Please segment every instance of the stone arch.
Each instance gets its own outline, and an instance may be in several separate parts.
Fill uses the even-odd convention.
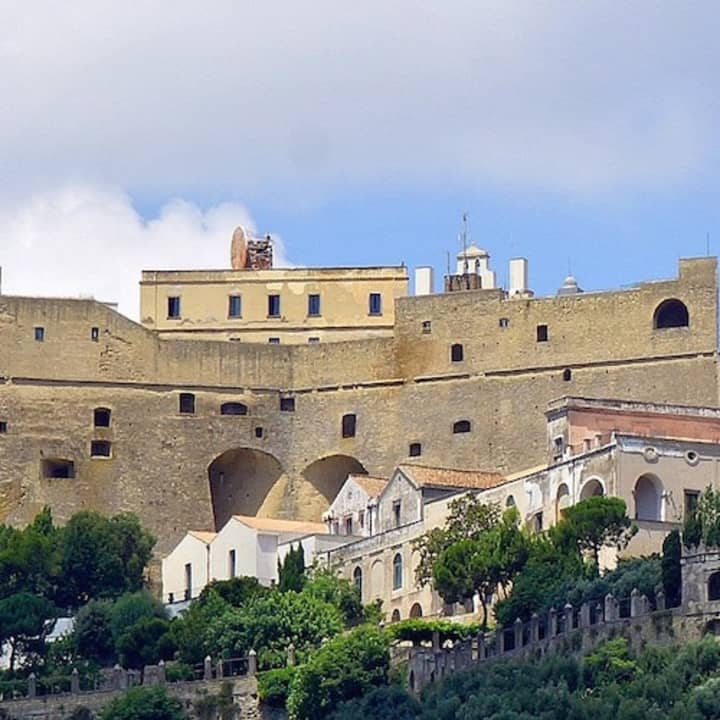
[[[420,618],[423,616],[422,607],[419,603],[414,603],[411,607],[409,615],[410,618]]]
[[[711,574],[708,578],[708,601],[715,601],[720,600],[720,571]]]
[[[603,484],[598,478],[591,478],[583,485],[580,494],[580,500],[584,500],[591,497],[604,496],[605,492]]]
[[[362,599],[362,568],[359,566],[355,566],[353,573],[353,583],[357,589]]]
[[[306,481],[321,495],[326,506],[334,500],[349,474],[367,474],[366,468],[355,458],[347,455],[338,454],[324,457],[313,462],[304,469],[302,474]],[[327,508],[323,507],[321,511]]]
[[[562,511],[570,505],[570,497],[568,485],[564,482],[559,485],[556,493],[555,512],[555,521],[558,522],[562,519]]]
[[[678,327],[685,327],[689,326],[689,314],[687,306],[681,301],[675,298],[665,300],[658,305],[654,312],[653,321],[653,325],[655,329],[662,329]]]
[[[268,495],[283,474],[283,467],[275,457],[265,452],[249,448],[235,448],[226,451],[215,458],[208,467],[208,474],[215,525],[217,530],[224,526],[228,519],[235,514],[255,516],[262,513],[262,507]]]
[[[384,565],[382,560],[378,559],[372,563],[370,574],[370,586],[368,595],[373,598],[380,597],[380,598],[384,597]]]
[[[643,474],[637,480],[633,492],[635,504],[635,519],[639,520],[662,521],[662,484],[657,476],[650,474]]]

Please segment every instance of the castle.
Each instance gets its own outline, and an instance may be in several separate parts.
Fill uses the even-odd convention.
[[[275,323],[276,335],[232,343],[225,325],[212,324],[213,333],[194,333],[207,315],[200,314],[176,337],[167,325],[176,309],[182,327],[183,279],[196,286],[203,281],[201,270],[189,278],[163,276],[154,291],[155,325],[138,325],[102,303],[85,299],[52,299],[0,296],[0,521],[23,524],[48,504],[60,522],[83,507],[109,512],[134,511],[159,538],[158,553],[165,553],[191,528],[217,530],[234,514],[318,521],[350,472],[386,476],[410,456],[432,466],[490,470],[508,474],[547,462],[545,411],[549,402],[563,395],[613,397],[661,403],[714,405],[718,403],[716,259],[680,259],[678,277],[608,292],[578,292],[570,281],[556,297],[531,297],[529,292],[509,292],[481,280],[471,283],[445,282],[451,292],[405,296],[406,269],[333,270],[324,285],[322,271],[301,278],[296,270],[238,268],[207,273],[224,313],[231,314],[233,296],[242,295],[242,272],[267,274],[262,295],[291,296],[310,309],[309,295],[321,296],[322,312],[331,311],[333,287],[341,304],[349,303],[348,318],[338,314],[320,338],[313,326],[291,326],[263,296],[262,323]],[[381,313],[385,327],[367,333],[374,311]],[[231,275],[239,290],[217,291]],[[300,341],[271,342],[286,330]],[[154,276],[143,274],[143,293]],[[337,342],[330,335],[345,327]]]

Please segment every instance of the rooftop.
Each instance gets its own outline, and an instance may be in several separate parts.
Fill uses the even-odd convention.
[[[410,464],[403,464],[397,468],[419,487],[438,487],[488,489],[503,484],[507,479],[500,473],[477,470],[461,470]]]
[[[327,526],[323,523],[289,520],[274,518],[263,518],[251,516],[237,515],[232,515],[233,519],[239,521],[247,526],[261,531],[282,533],[291,532],[296,532],[310,534],[316,533],[321,534],[327,533]]]
[[[213,532],[205,531],[196,531],[192,530],[187,533],[192,536],[206,544],[209,544],[216,537],[217,533]]]
[[[382,491],[388,483],[388,478],[377,477],[368,475],[353,474],[348,476],[367,493],[371,497],[377,497]]]

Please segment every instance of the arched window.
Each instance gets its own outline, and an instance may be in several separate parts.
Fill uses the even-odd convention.
[[[401,618],[399,609],[395,609],[392,614],[391,618],[391,622],[395,623],[396,622],[400,621]]]
[[[451,347],[451,362],[459,362],[463,361],[463,344],[452,344]]]
[[[563,372],[563,381],[568,382],[572,379],[572,371],[568,368],[566,368]]]
[[[604,496],[604,487],[598,479],[592,478],[583,485],[580,495],[580,500],[584,500],[596,496]]]
[[[662,485],[659,479],[652,475],[646,474],[639,477],[635,485],[633,493],[635,501],[635,518],[639,520],[659,521],[662,520]]]
[[[570,502],[569,491],[568,487],[566,483],[561,483],[557,490],[556,499],[556,522],[559,522],[562,518],[562,511],[569,506]]]
[[[714,573],[709,576],[708,581],[708,600],[713,601],[720,600],[720,571]]]
[[[467,433],[471,432],[471,425],[470,421],[466,420],[458,420],[453,425],[453,433],[456,434],[463,433]]]
[[[111,422],[111,410],[107,408],[96,408],[94,411],[94,427],[109,427]]]
[[[410,618],[421,618],[423,614],[421,605],[418,603],[414,603],[411,608],[409,614]]]
[[[505,505],[507,509],[508,508],[515,507],[516,503],[513,495],[508,495],[505,501]]]
[[[402,588],[403,582],[403,563],[401,553],[396,553],[393,559],[393,590],[397,590]]]
[[[220,410],[221,415],[248,415],[248,408],[245,404],[238,402],[226,402],[221,405]]]
[[[362,595],[362,570],[360,566],[357,566],[353,572],[353,582],[358,591],[359,594]]]
[[[681,301],[677,299],[667,299],[660,304],[656,309],[654,315],[654,329],[660,329],[689,326],[689,313],[686,305]]]

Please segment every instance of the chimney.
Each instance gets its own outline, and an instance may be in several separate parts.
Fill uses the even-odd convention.
[[[434,286],[434,281],[433,268],[428,266],[424,266],[415,268],[415,294],[416,296],[433,294]]]

